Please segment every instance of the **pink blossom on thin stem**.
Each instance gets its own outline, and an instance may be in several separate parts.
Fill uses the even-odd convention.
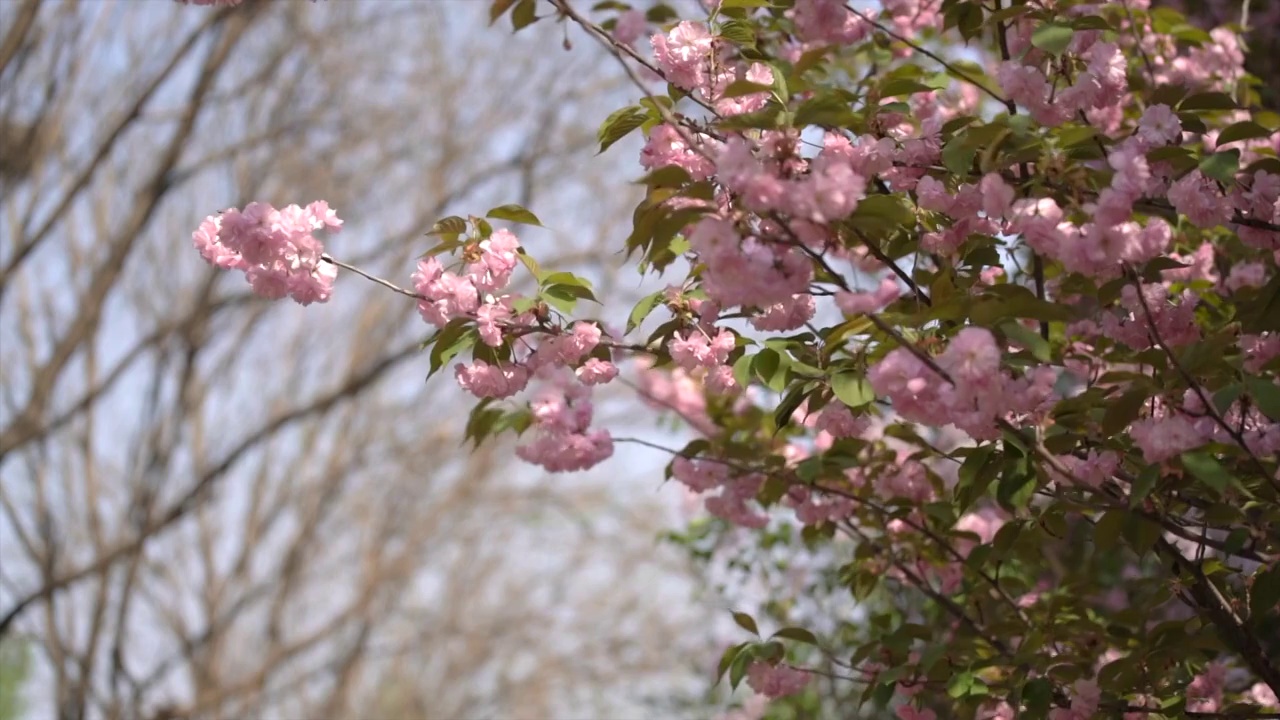
[[[757,660],[751,664],[747,671],[746,679],[749,686],[757,692],[771,698],[776,698],[801,693],[813,677],[810,673],[784,664],[774,665]]]
[[[256,294],[273,300],[289,296],[302,305],[327,301],[331,295],[337,267],[325,259],[323,243],[312,234],[323,229],[336,234],[343,222],[323,200],[305,206],[291,205],[278,209],[266,203],[252,202],[242,210],[230,209],[220,215],[207,217],[193,234],[193,243],[204,259],[216,267],[243,271]]]

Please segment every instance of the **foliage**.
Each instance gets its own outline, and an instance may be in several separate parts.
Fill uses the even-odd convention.
[[[12,636],[0,640],[0,720],[17,720],[24,714],[23,693],[30,671],[30,648],[20,637]]]

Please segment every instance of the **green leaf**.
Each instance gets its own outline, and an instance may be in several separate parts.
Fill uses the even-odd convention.
[[[1238,108],[1238,104],[1230,95],[1220,92],[1205,92],[1190,95],[1183,99],[1177,109],[1185,111],[1208,110],[1232,110]]]
[[[1033,31],[1031,41],[1033,46],[1055,56],[1061,55],[1070,44],[1074,36],[1074,30],[1069,26],[1052,23],[1047,23],[1038,27]]]
[[[1028,457],[1024,456],[1019,458],[1006,458],[1006,463],[997,485],[996,493],[997,501],[1007,510],[1015,512],[1027,506],[1037,486],[1035,473],[1032,468]]]
[[[468,327],[464,318],[458,318],[450,321],[433,339],[427,341],[431,344],[432,349],[429,355],[430,365],[428,377],[438,371],[455,356],[474,345],[477,339],[474,328]]]
[[[749,614],[734,611],[732,615],[735,621],[739,626],[755,635],[759,636],[759,630],[753,618]]]
[[[523,207],[517,204],[507,204],[492,209],[486,214],[486,218],[502,220],[523,224],[541,226],[542,224],[535,214]]]
[[[1115,28],[1106,19],[1096,15],[1088,15],[1076,19],[1072,21],[1072,27],[1077,30],[1114,30]]]
[[[1203,174],[1224,184],[1234,183],[1235,177],[1239,170],[1240,150],[1232,149],[1207,156],[1201,160],[1199,167]]]
[[[429,235],[452,236],[457,236],[466,232],[467,228],[466,220],[457,216],[450,216],[435,222],[427,234]]]
[[[662,301],[666,291],[660,290],[646,296],[639,301],[630,313],[624,332],[628,334],[637,328]]]
[[[796,627],[786,627],[773,634],[772,638],[782,638],[796,641],[818,646],[818,641],[815,635],[807,629]]]
[[[850,372],[843,372],[833,376],[830,382],[833,393],[843,403],[852,409],[864,406],[872,402],[876,398],[875,393],[869,382],[864,376]]]
[[[747,669],[754,659],[751,652],[741,652],[733,659],[729,672],[731,688],[735,690],[741,682],[742,678],[745,677]]]
[[[1144,404],[1149,396],[1149,392],[1142,388],[1133,388],[1108,404],[1101,425],[1104,435],[1113,436],[1119,433],[1136,419]]]
[[[794,122],[797,127],[804,127],[812,125],[827,127],[840,127],[853,121],[854,117],[848,101],[834,94],[826,93],[819,93],[800,104],[795,113]]]
[[[752,24],[741,20],[731,19],[721,24],[719,35],[724,38],[739,46],[756,47],[756,34]]]
[[[781,373],[785,377],[785,366],[778,351],[767,348],[758,353],[755,357],[752,365],[752,369],[755,375],[764,384],[772,389],[779,389],[774,387],[776,381],[775,378]]]
[[[1130,507],[1135,508],[1140,505],[1155,487],[1160,478],[1159,465],[1147,465],[1137,476],[1130,490]]]
[[[986,684],[971,671],[966,671],[953,676],[947,687],[947,692],[950,697],[957,699],[973,696],[985,696],[988,692]]]
[[[1221,146],[1233,142],[1268,137],[1272,134],[1271,130],[1252,120],[1247,120],[1232,124],[1223,130],[1216,140],[1216,146]]]
[[[1041,362],[1048,363],[1051,359],[1051,353],[1049,344],[1038,332],[1034,331],[1015,321],[1008,321],[999,325],[999,330],[1008,339],[1023,347]]]
[[[751,370],[754,360],[754,356],[743,354],[733,365],[733,373],[735,380],[739,386],[745,388],[750,384],[751,376]]]
[[[1250,600],[1251,622],[1258,623],[1267,613],[1273,613],[1280,608],[1280,563],[1269,569],[1262,567],[1253,575],[1250,590]]]
[[[493,0],[490,6],[489,14],[490,26],[494,23],[514,5],[517,0]]]
[[[735,98],[765,92],[765,93],[772,92],[773,86],[756,83],[746,80],[736,80],[728,86],[720,97],[725,98]]]
[[[750,643],[743,642],[732,646],[726,649],[721,658],[718,664],[717,677],[717,685],[722,678],[730,668],[735,660]]]
[[[941,152],[941,158],[945,167],[952,173],[958,175],[963,175],[968,173],[979,148],[970,142],[966,132],[961,132],[946,143]]]
[[[1254,402],[1262,413],[1271,419],[1280,422],[1280,387],[1270,380],[1259,377],[1249,376],[1244,379],[1248,391]]]
[[[1113,509],[1104,513],[1094,526],[1093,542],[1097,550],[1103,553],[1107,553],[1114,549],[1122,532],[1127,514],[1123,511]]]
[[[1177,107],[1178,103],[1187,96],[1188,90],[1185,86],[1179,85],[1160,85],[1152,94],[1150,100],[1150,104],[1163,104],[1173,108]]]
[[[649,116],[648,111],[638,106],[629,106],[616,111],[608,116],[598,131],[597,138],[600,144],[600,148],[597,154],[602,153],[611,146],[642,125]]]
[[[1181,454],[1182,466],[1194,476],[1221,494],[1235,480],[1226,468],[1221,465],[1212,455],[1203,451],[1190,451]]]
[[[808,393],[810,384],[792,386],[774,411],[774,423],[776,428],[781,429],[789,424],[796,409],[802,404]]]
[[[935,89],[917,80],[909,78],[896,78],[885,83],[880,89],[880,94],[882,98],[887,98],[925,92],[930,92]]]
[[[513,31],[517,32],[540,19],[536,14],[536,4],[535,0],[520,0],[512,12],[512,19]]]

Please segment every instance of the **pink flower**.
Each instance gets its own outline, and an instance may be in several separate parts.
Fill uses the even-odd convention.
[[[770,96],[768,92],[763,91],[735,97],[717,99],[715,103],[716,111],[723,116],[734,116],[759,111],[766,105]],[[767,65],[757,62],[750,65],[740,79],[759,85],[771,86],[774,82],[773,70]],[[713,91],[713,96],[720,97],[731,83],[739,78],[739,74],[731,71],[724,73],[718,78]]]
[[[205,260],[218,268],[244,270],[248,268],[248,264],[238,253],[223,245],[219,238],[221,220],[220,216],[208,216],[193,234],[192,238],[195,246]]]
[[[647,27],[647,22],[643,12],[633,9],[623,12],[618,16],[614,30],[614,38],[620,43],[630,46],[637,40]]]
[[[582,366],[575,370],[575,374],[584,385],[591,385],[606,384],[618,376],[618,369],[614,363],[596,358],[589,358]]]
[[[698,329],[687,331],[685,336],[675,336],[668,342],[668,348],[672,358],[677,364],[687,370],[724,364],[736,344],[736,339],[733,333],[725,329],[721,329],[714,338],[710,338]]]
[[[1264,683],[1258,682],[1249,689],[1248,694],[1250,701],[1264,708],[1274,709],[1280,706],[1280,700],[1275,692]]]
[[[708,83],[708,68],[712,54],[713,42],[712,36],[704,24],[691,21],[682,21],[666,35],[657,34],[652,37],[651,41],[658,64],[668,81],[680,88],[690,92],[699,89],[706,90]]]
[[[1001,176],[995,173],[989,173],[982,178],[979,187],[981,192],[983,205],[982,210],[989,218],[1003,218],[1010,209],[1015,198],[1015,190],[1005,182]]]
[[[866,180],[855,173],[849,161],[836,158],[825,158],[815,164],[813,172],[803,181],[789,185],[786,201],[792,216],[820,224],[841,220],[853,212],[865,194]]]
[[[599,429],[580,434],[550,433],[539,433],[532,442],[518,446],[516,450],[517,456],[533,464],[541,466],[549,472],[572,472],[586,470],[611,457],[614,449],[612,438],[607,430]]]
[[[324,201],[316,201],[304,208],[294,204],[278,210],[267,203],[251,203],[242,210],[229,209],[220,216],[206,218],[193,235],[193,243],[204,259],[219,268],[243,270],[256,294],[273,299],[289,296],[302,305],[329,300],[336,275],[336,266],[325,258],[323,244],[311,234],[322,229],[337,233],[343,223]]]
[[[794,295],[790,300],[774,304],[762,309],[761,313],[750,318],[750,324],[758,330],[771,331],[783,331],[795,329],[801,327],[813,317],[816,309],[814,297],[808,294]]]
[[[492,303],[487,303],[480,306],[476,313],[478,333],[483,343],[491,347],[498,347],[502,345],[502,336],[503,322],[509,320],[512,316],[511,309],[504,304]]]
[[[939,365],[949,372],[954,381],[984,386],[1000,375],[1001,352],[991,332],[983,328],[970,326],[963,329],[952,339],[947,349],[939,359]]]
[[[1173,184],[1168,193],[1168,199],[1180,213],[1184,215],[1195,225],[1202,228],[1210,228],[1228,223],[1232,216],[1232,207],[1212,180],[1206,177],[1197,169]]]
[[[418,310],[423,319],[438,327],[443,327],[451,319],[469,314],[477,311],[479,307],[479,294],[470,277],[460,276],[443,270],[439,260],[433,256],[420,261],[412,279],[416,292],[427,299],[418,301]]]
[[[650,130],[647,142],[641,152],[640,161],[642,166],[649,170],[655,170],[662,167],[675,166],[685,170],[693,180],[700,181],[709,178],[716,170],[713,162],[701,152],[690,146],[686,138],[692,132],[687,130],[681,131],[667,124],[659,124]]]
[[[785,665],[773,665],[755,660],[747,670],[747,683],[756,692],[771,698],[776,698],[796,694],[803,691],[811,679],[810,673]]]
[[[515,235],[504,229],[494,230],[489,238],[479,243],[480,259],[466,266],[465,273],[477,290],[482,293],[495,292],[505,288],[509,282],[513,270],[519,262],[518,249],[521,245]]]
[[[996,532],[1004,525],[1005,520],[998,511],[990,508],[985,508],[976,512],[967,513],[958,520],[955,526],[956,531],[977,534],[980,544],[987,544],[993,542]],[[963,555],[967,556],[973,545],[972,541],[966,540],[959,540],[956,544],[959,552]]]
[[[528,383],[529,377],[527,370],[521,366],[508,363],[497,365],[491,365],[482,360],[477,360],[470,366],[461,364],[455,365],[455,376],[461,387],[479,398],[502,398],[509,397],[523,390]]]
[[[857,437],[868,429],[869,423],[865,417],[855,417],[847,406],[837,401],[833,401],[820,411],[815,426],[818,431],[828,433],[836,439],[842,438]]]
[[[1245,288],[1255,288],[1264,286],[1267,281],[1267,267],[1262,263],[1242,263],[1232,267],[1230,273],[1224,283],[1227,289],[1233,293]]]
[[[1181,121],[1168,105],[1156,104],[1147,108],[1139,122],[1137,133],[1140,137],[1152,146],[1161,146],[1179,141],[1182,135]]]
[[[921,209],[943,213],[950,213],[954,199],[941,182],[930,176],[923,176],[916,185],[917,203]]]
[[[1135,444],[1142,450],[1144,459],[1147,463],[1159,463],[1203,444],[1204,441],[1196,430],[1191,420],[1180,414],[1164,418],[1150,418],[1133,423],[1130,429],[1130,435]]]
[[[1016,62],[1009,61],[1001,64],[997,71],[997,81],[1007,97],[1011,100],[1030,109],[1045,107],[1050,90],[1050,86],[1043,73],[1036,67],[1022,65]]]
[[[900,706],[896,709],[895,713],[900,720],[937,720],[937,715],[933,710],[925,708],[918,708],[909,704],[905,704]]]
[[[871,27],[867,21],[848,10],[840,0],[797,0],[793,8],[785,13],[793,22],[798,37],[804,42],[837,45],[846,45],[861,41],[869,34]]]
[[[1219,663],[1212,663],[1206,667],[1204,672],[1194,677],[1192,681],[1187,688],[1187,709],[1192,711],[1213,713],[1221,710],[1226,679],[1226,667]]]
[[[900,294],[900,290],[896,280],[890,277],[882,279],[877,289],[873,292],[856,292],[838,291],[835,298],[837,306],[843,312],[848,315],[877,312],[898,298]]]

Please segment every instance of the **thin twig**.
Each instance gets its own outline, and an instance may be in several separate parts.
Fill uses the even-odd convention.
[[[391,282],[376,276],[370,274],[354,266],[337,260],[326,254],[320,259],[335,266],[352,272],[373,282],[403,295],[422,301],[429,301],[428,297],[403,288]]]

